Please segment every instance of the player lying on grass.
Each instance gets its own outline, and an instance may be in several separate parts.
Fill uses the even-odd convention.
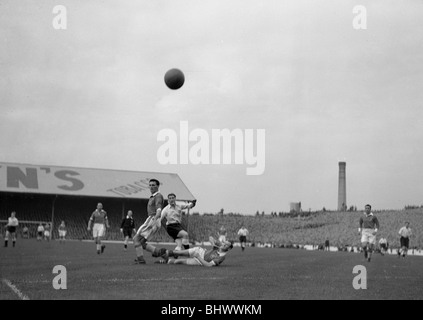
[[[157,263],[179,264],[192,265],[207,266],[205,267],[219,266],[225,259],[227,252],[233,248],[232,243],[227,241],[223,242],[216,240],[212,237],[209,237],[209,241],[210,241],[212,245],[212,249],[207,250],[201,247],[194,247],[187,250],[167,250],[165,255],[162,257],[166,260],[161,260]]]

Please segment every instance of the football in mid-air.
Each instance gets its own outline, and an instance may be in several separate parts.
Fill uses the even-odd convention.
[[[167,87],[173,90],[176,90],[182,87],[185,81],[185,77],[182,71],[178,69],[174,68],[167,71],[164,78],[165,83]]]

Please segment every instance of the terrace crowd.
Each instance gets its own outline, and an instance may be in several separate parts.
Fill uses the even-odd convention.
[[[360,247],[360,238],[357,233],[359,217],[363,213],[359,211],[343,212],[321,211],[296,214],[256,215],[224,214],[206,215],[192,214],[183,216],[182,224],[189,233],[192,242],[206,242],[210,234],[216,236],[220,226],[225,226],[227,233],[227,239],[238,241],[237,233],[243,224],[250,232],[247,238],[249,245],[259,246],[265,244],[276,247],[284,247],[312,245],[322,246],[327,239],[331,245],[339,248]],[[411,248],[423,248],[423,237],[420,231],[423,230],[423,208],[410,208],[412,209],[378,211],[374,212],[381,224],[378,237],[386,237],[392,249],[400,246],[399,241],[398,231],[408,220],[413,231],[411,242]],[[66,223],[69,239],[91,239],[91,234],[86,229],[91,212],[84,212],[80,210],[64,206],[56,211],[54,217],[53,238],[58,238],[57,228],[63,219]],[[50,208],[30,207],[23,205],[15,210],[20,221],[40,221],[47,222],[51,220]],[[107,232],[106,239],[111,240],[121,240],[120,225],[123,214],[116,209],[114,213],[109,207],[108,215],[111,228]],[[163,227],[155,236],[154,241],[167,242],[172,242]],[[21,227],[28,225],[30,237],[35,237],[37,224],[22,224]],[[134,209],[134,217],[137,227],[141,225],[143,220]],[[6,220],[10,212],[0,211],[0,220]],[[0,233],[4,234],[4,222],[0,226]]]

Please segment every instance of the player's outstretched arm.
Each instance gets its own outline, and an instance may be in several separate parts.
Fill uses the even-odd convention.
[[[377,232],[380,227],[380,225],[378,220],[375,216],[375,232]]]
[[[161,215],[162,209],[161,208],[157,208],[156,214],[155,218],[157,219],[161,219]]]

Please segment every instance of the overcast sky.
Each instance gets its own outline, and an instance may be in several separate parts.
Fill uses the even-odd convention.
[[[371,203],[375,209],[402,208],[408,204],[423,204],[423,2],[419,0],[323,1],[282,0],[154,0],[132,1],[92,0],[30,1],[0,0],[0,161],[17,163],[177,173],[198,200],[197,209],[201,212],[229,211],[253,214],[257,211],[288,211],[290,202],[302,201],[303,210],[335,209],[337,205],[338,161],[347,161],[347,204],[363,209],[364,204]],[[158,149],[164,144],[157,139],[160,130],[171,129],[179,133],[180,121],[188,121],[190,131],[199,128],[211,133],[212,129],[265,129],[265,170],[262,175],[252,176],[246,174],[247,164],[217,165],[161,165],[157,158]],[[164,85],[163,76],[170,68],[180,68],[187,79],[181,90],[171,91]],[[353,7],[363,4],[367,10],[367,30],[353,29]],[[53,29],[53,8],[57,5],[66,6],[67,30]]]

